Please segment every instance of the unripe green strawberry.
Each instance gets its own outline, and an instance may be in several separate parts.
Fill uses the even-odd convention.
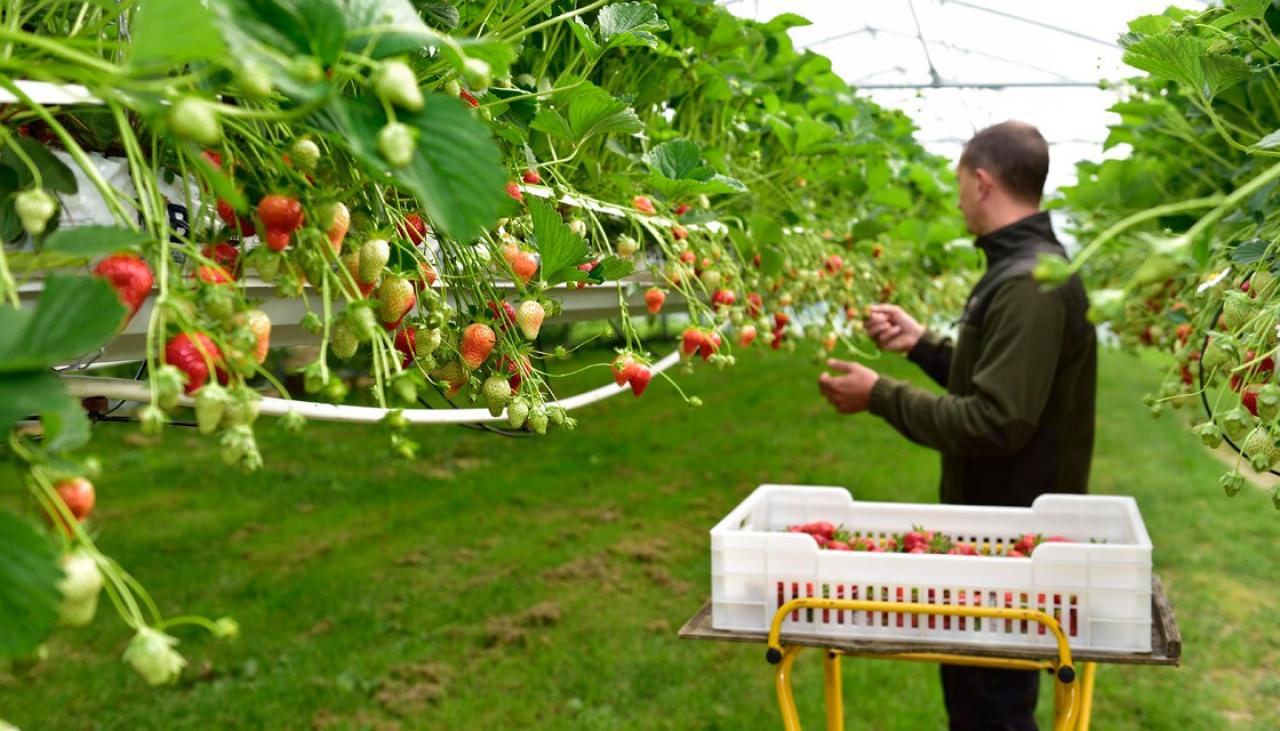
[[[240,88],[251,97],[261,98],[269,96],[273,91],[273,86],[271,78],[265,67],[257,63],[248,63],[241,68],[238,77]]]
[[[414,111],[420,110],[424,104],[424,98],[413,70],[401,60],[391,60],[383,63],[375,74],[374,81],[375,92],[383,99],[392,104]]]
[[[1258,271],[1253,274],[1250,280],[1250,293],[1255,294],[1261,298],[1266,298],[1271,292],[1275,283],[1276,279],[1271,271],[1264,269]]]
[[[639,249],[639,244],[635,238],[625,234],[619,237],[616,247],[618,255],[624,258],[632,257]]]
[[[1264,421],[1273,421],[1280,413],[1280,388],[1271,382],[1259,388],[1256,397],[1257,416]]]
[[[547,410],[548,417],[551,423],[556,426],[566,426],[567,414],[566,412],[562,407],[556,406],[549,406]]]
[[[216,431],[222,420],[229,399],[229,395],[225,388],[214,382],[206,385],[197,395],[195,401],[195,409],[197,425],[200,432],[206,434],[210,434]]]
[[[464,60],[463,74],[469,86],[473,89],[483,89],[488,87],[492,82],[490,65],[485,61],[478,58],[470,57]]]
[[[59,562],[64,574],[57,586],[63,597],[59,608],[59,620],[63,625],[77,627],[87,626],[91,623],[96,612],[99,594],[103,585],[103,580],[94,557],[83,549],[70,553],[64,554]]]
[[[1222,335],[1216,335],[1210,339],[1201,359],[1201,368],[1211,371],[1218,369],[1234,367],[1239,361],[1240,354],[1239,349],[1234,340],[1228,336]]]
[[[32,236],[37,236],[43,233],[57,208],[57,204],[54,198],[41,189],[34,188],[17,193],[14,200],[15,210],[25,231]]]
[[[1251,318],[1253,314],[1252,301],[1246,293],[1236,291],[1228,293],[1223,304],[1223,318],[1227,329],[1234,332],[1244,326]]]
[[[171,131],[178,137],[194,141],[207,147],[215,146],[223,138],[218,117],[212,105],[202,99],[194,97],[184,97],[173,104],[168,110],[168,120]]]
[[[524,337],[529,340],[536,340],[545,316],[545,311],[542,305],[533,299],[522,302],[516,312],[516,323]]]
[[[358,349],[360,340],[346,319],[342,319],[335,324],[331,332],[331,345],[335,357],[344,360],[351,358]]]
[[[415,348],[415,353],[419,356],[428,355],[434,353],[440,346],[442,342],[442,331],[438,328],[423,330],[418,332]]]
[[[409,165],[413,160],[416,149],[416,142],[414,130],[405,124],[397,122],[391,122],[384,126],[378,133],[376,141],[379,152],[393,168],[401,168]]]
[[[387,277],[383,282],[378,291],[379,307],[379,318],[388,330],[395,330],[416,304],[416,292],[412,283],[402,277]]]
[[[365,306],[357,306],[348,310],[349,319],[355,334],[361,342],[367,342],[373,339],[378,331],[378,325],[376,317],[371,307]]]
[[[515,397],[507,406],[508,423],[511,428],[516,429],[522,428],[528,418],[530,409],[526,400],[522,397]]]
[[[544,406],[540,404],[533,406],[527,417],[527,422],[530,428],[537,434],[541,435],[546,433],[548,424],[548,416]]]
[[[1196,427],[1194,431],[1204,444],[1210,448],[1217,448],[1222,442],[1222,435],[1220,430],[1215,423],[1211,421],[1203,423]]]
[[[393,378],[391,385],[396,394],[403,402],[411,404],[416,403],[418,395],[417,386],[412,376],[412,373],[408,371],[402,371],[399,375]]]
[[[487,378],[482,385],[482,394],[490,414],[495,417],[500,415],[512,397],[512,392],[510,384],[505,376],[495,373]]]
[[[230,390],[222,423],[224,427],[251,426],[259,415],[261,398],[258,393],[245,386],[241,385]]]
[[[180,641],[159,630],[144,626],[139,628],[125,650],[122,659],[129,664],[152,686],[176,683],[187,662],[174,648]]]
[[[1280,446],[1276,445],[1276,440],[1265,426],[1259,426],[1249,433],[1241,446],[1243,452],[1257,472],[1267,472],[1280,461]]]
[[[1220,479],[1219,483],[1228,497],[1233,497],[1238,494],[1245,484],[1245,479],[1237,470],[1223,474]]]
[[[220,440],[221,456],[226,464],[237,467],[246,472],[252,472],[262,466],[262,459],[255,440],[252,430],[248,425],[240,424],[228,428],[224,431]]]
[[[358,268],[355,274],[361,283],[371,284],[377,281],[389,259],[390,253],[390,244],[384,239],[373,239],[366,242],[360,247],[358,257]]]
[[[301,170],[310,172],[315,170],[321,158],[321,151],[317,143],[308,138],[299,138],[290,147],[290,158]]]
[[[1238,406],[1224,413],[1220,420],[1224,433],[1234,442],[1241,440],[1255,425],[1255,419],[1249,412],[1242,407]]]

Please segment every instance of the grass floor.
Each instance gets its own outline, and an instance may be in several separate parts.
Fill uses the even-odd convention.
[[[747,355],[729,374],[703,368],[680,382],[706,401],[701,409],[688,408],[659,380],[639,402],[625,395],[582,412],[578,431],[537,439],[508,439],[451,427],[420,431],[423,457],[412,463],[388,459],[383,436],[367,428],[316,424],[299,439],[261,428],[266,468],[248,477],[224,469],[209,439],[172,429],[159,447],[141,448],[132,427],[104,425],[94,437],[106,469],[98,481],[100,544],[146,584],[167,612],[232,615],[243,625],[240,641],[223,644],[193,630],[179,632],[190,667],[177,687],[149,690],[119,658],[129,633],[107,607],[90,628],[60,631],[50,643],[52,659],[20,676],[0,671],[0,716],[28,731],[88,729],[778,729],[772,672],[759,646],[680,642],[674,632],[709,594],[708,528],[762,481],[845,485],[862,499],[930,501],[936,497],[937,457],[907,443],[875,417],[836,417],[816,393],[817,367],[802,358]],[[1280,729],[1280,575],[1274,559],[1280,519],[1266,495],[1252,489],[1229,501],[1215,485],[1223,467],[1172,417],[1153,421],[1138,400],[1156,376],[1129,356],[1108,354],[1103,361],[1094,492],[1136,495],[1157,548],[1155,562],[1176,607],[1186,646],[1183,668],[1102,668],[1093,725],[1095,729]],[[850,729],[935,729],[945,727],[935,667],[853,659],[843,669]],[[821,727],[821,670],[816,654],[799,662],[795,688],[807,725]],[[0,474],[3,502],[16,493],[12,474]],[[889,370],[909,373],[896,358]]]

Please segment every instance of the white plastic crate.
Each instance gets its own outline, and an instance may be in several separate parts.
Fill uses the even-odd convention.
[[[858,502],[844,488],[776,485],[762,485],[711,530],[713,627],[720,630],[767,631],[776,610],[788,601],[806,596],[1038,609],[1058,619],[1073,649],[1143,653],[1151,651],[1151,541],[1132,497],[1043,494],[1028,508]],[[1039,623],[885,612],[856,612],[818,609],[795,611],[783,621],[783,633],[866,639],[911,640],[997,646],[1054,646],[1054,636]],[[821,549],[808,534],[784,532],[787,526],[825,520],[866,537],[886,538],[918,526],[958,541],[1008,548],[1026,533],[1063,536],[1073,542],[1041,543],[1028,558],[830,551]]]

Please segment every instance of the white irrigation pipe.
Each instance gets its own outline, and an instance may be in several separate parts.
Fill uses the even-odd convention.
[[[392,410],[374,407],[340,405],[265,397],[260,402],[260,414],[278,416],[293,411],[311,420],[356,423],[378,423]],[[150,386],[145,382],[126,379],[66,375],[61,377],[71,395],[78,397],[104,397],[114,400],[149,402],[151,397]],[[451,409],[404,409],[400,411],[410,424],[454,424],[487,423],[505,421],[505,415],[493,416],[485,408]],[[589,405],[630,390],[627,386],[610,384],[558,401],[556,405],[570,411]],[[678,349],[654,364],[650,369],[655,375],[668,369],[680,359]],[[183,395],[178,402],[184,406],[192,406],[195,400]]]

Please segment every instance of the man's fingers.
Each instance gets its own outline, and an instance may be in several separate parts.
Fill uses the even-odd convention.
[[[856,363],[834,359],[829,359],[827,362],[827,368],[844,373],[851,373],[855,371],[857,367]]]

